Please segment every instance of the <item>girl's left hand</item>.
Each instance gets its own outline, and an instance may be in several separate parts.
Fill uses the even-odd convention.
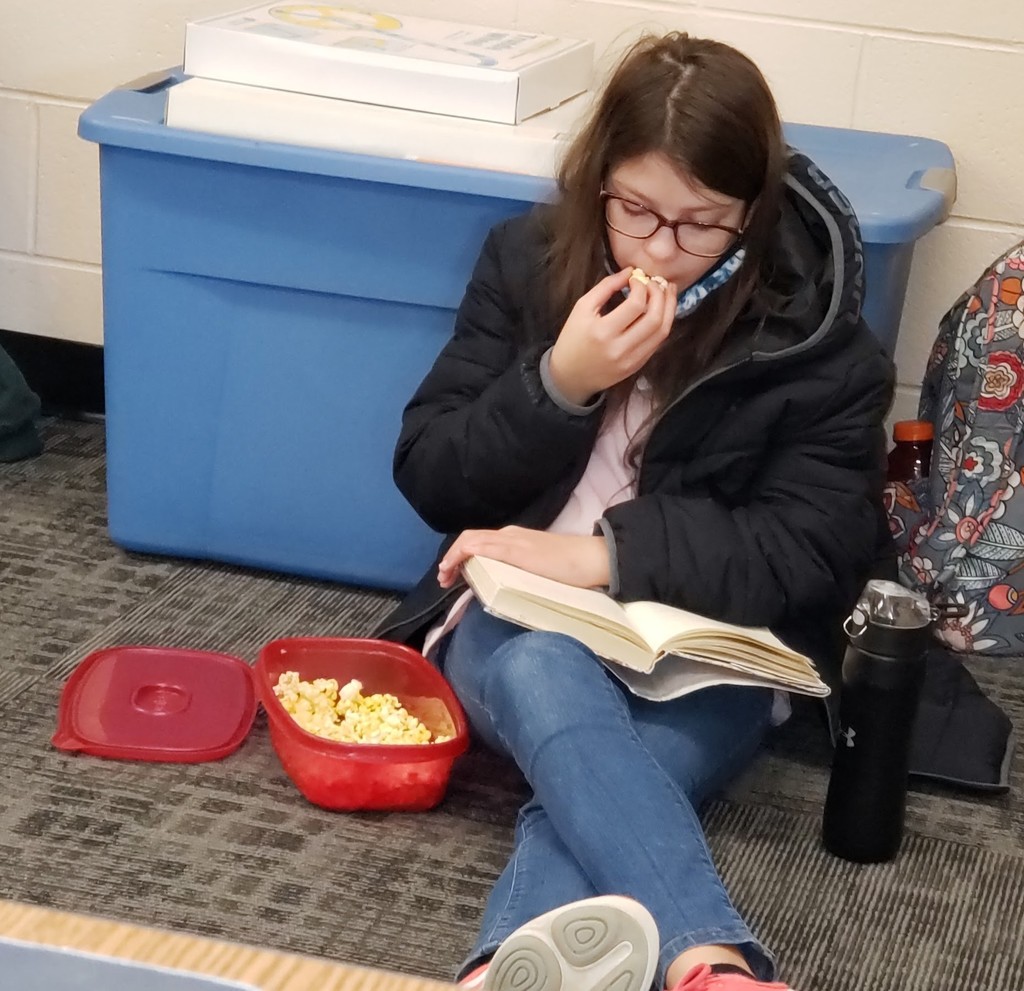
[[[438,581],[442,588],[451,587],[456,581],[461,564],[468,558],[477,554],[499,560],[539,575],[579,587],[606,587],[610,580],[610,563],[606,541],[603,536],[583,536],[552,533],[515,526],[509,526],[496,530],[464,530],[448,550],[439,564]]]

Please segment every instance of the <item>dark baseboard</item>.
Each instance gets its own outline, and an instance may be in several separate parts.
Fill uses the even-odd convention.
[[[103,348],[98,346],[0,330],[0,346],[14,361],[30,386],[41,398],[44,415],[89,416],[103,415],[105,411],[103,367]]]

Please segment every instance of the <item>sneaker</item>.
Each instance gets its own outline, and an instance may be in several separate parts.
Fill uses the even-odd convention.
[[[486,973],[488,969],[488,963],[483,963],[464,976],[462,979],[458,981],[458,986],[469,991],[476,991],[476,989],[482,989]]]
[[[691,969],[671,991],[794,991],[786,985],[778,982],[766,982],[760,981],[751,975],[734,972],[717,973],[711,970],[710,965],[701,963]]]
[[[483,971],[481,987],[485,991],[650,991],[658,960],[659,938],[653,917],[640,903],[623,896],[599,896],[565,905],[526,923],[505,939]],[[480,967],[464,978],[463,985],[480,978]]]

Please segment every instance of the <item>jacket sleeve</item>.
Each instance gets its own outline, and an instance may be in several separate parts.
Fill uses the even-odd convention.
[[[800,404],[801,412],[782,419],[771,432],[771,443],[747,500],[732,506],[716,496],[712,485],[701,491],[646,495],[608,510],[602,525],[614,540],[620,600],[655,599],[729,622],[774,627],[813,617],[813,611],[850,603],[875,559],[885,450],[884,418],[892,396],[892,365],[881,356],[858,364],[821,405]]]
[[[554,400],[541,379],[541,358],[556,335],[553,327],[547,341],[526,344],[523,323],[524,293],[544,291],[521,276],[524,259],[512,257],[523,249],[506,224],[494,228],[487,238],[456,317],[453,334],[405,410],[393,465],[396,484],[420,516],[435,530],[452,533],[466,528],[490,528],[519,520],[524,509],[540,497],[587,455],[599,424],[598,405],[573,410]]]

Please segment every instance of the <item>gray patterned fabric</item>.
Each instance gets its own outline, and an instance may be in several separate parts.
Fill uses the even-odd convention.
[[[448,978],[469,946],[484,899],[510,848],[514,811],[526,795],[515,768],[477,749],[457,763],[447,800],[433,812],[413,814],[335,814],[309,806],[286,778],[270,745],[262,716],[240,751],[220,762],[192,765],[116,762],[59,753],[49,745],[62,683],[90,650],[116,643],[152,643],[221,650],[252,660],[262,642],[283,635],[365,634],[391,606],[393,595],[235,568],[127,554],[106,538],[101,425],[56,421],[45,424],[45,454],[0,470],[0,897],[193,932],[437,978]],[[749,774],[707,812],[711,848],[739,905],[781,959],[785,978],[802,991],[1016,991],[1024,986],[1024,762],[1015,761],[1009,795],[975,797],[918,785],[910,797],[907,841],[897,862],[860,868],[824,853],[817,837],[829,759],[816,708],[801,706]],[[970,666],[985,691],[1009,713],[1019,731],[1024,722],[1024,658],[978,658]]]

